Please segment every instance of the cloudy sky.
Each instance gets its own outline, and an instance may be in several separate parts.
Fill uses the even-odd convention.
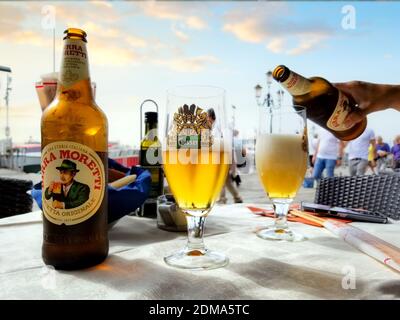
[[[399,57],[400,53],[400,2],[240,2],[156,2],[152,1],[74,2],[14,2],[0,1],[0,65],[12,67],[12,90],[10,98],[10,123],[14,142],[25,142],[30,136],[40,140],[40,120],[41,112],[33,84],[40,79],[40,75],[53,70],[52,48],[53,40],[47,13],[51,5],[55,10],[56,54],[56,70],[59,66],[63,31],[68,27],[78,27],[87,31],[91,77],[97,84],[97,102],[108,116],[110,127],[110,139],[133,146],[139,143],[139,107],[142,101],[149,98],[156,100],[162,111],[165,106],[167,89],[176,85],[189,84],[207,84],[225,88],[227,93],[227,109],[231,118],[232,105],[236,105],[236,124],[244,137],[251,135],[257,124],[254,87],[258,82],[265,88],[265,72],[282,63],[306,76],[318,75],[333,81],[362,80],[381,83],[398,83],[400,71]],[[390,141],[394,135],[400,133],[400,113],[390,110],[369,116],[370,127]],[[5,76],[0,73],[0,139],[4,138],[5,116],[4,100]],[[348,21],[352,11],[354,7],[355,20]],[[273,84],[272,88],[273,96],[280,86]],[[286,94],[285,103],[291,103]]]

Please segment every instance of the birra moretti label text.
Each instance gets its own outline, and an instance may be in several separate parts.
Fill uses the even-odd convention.
[[[333,130],[338,131],[343,131],[349,129],[351,126],[350,127],[346,125],[344,121],[348,114],[351,110],[349,100],[340,90],[339,92],[338,101],[336,106],[335,109],[327,122],[327,127]]]
[[[42,175],[42,199],[43,213],[47,220],[55,224],[75,225],[83,222],[93,216],[98,210],[104,197],[105,187],[106,182],[104,168],[102,161],[95,151],[84,145],[75,142],[67,141],[61,141],[48,144],[42,151],[41,169]]]
[[[82,80],[89,78],[88,58],[86,46],[85,42],[79,39],[66,39],[64,45],[60,74],[60,80],[61,84],[65,87],[70,87],[75,83]]]
[[[282,82],[282,86],[286,88],[293,96],[302,95],[308,93],[311,89],[309,80],[301,76],[294,72],[290,72],[290,74],[286,81]]]

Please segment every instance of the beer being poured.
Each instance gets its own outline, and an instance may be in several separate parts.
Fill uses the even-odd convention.
[[[77,269],[93,266],[103,261],[108,256],[107,199],[107,180],[108,125],[106,116],[96,104],[94,100],[90,82],[88,56],[86,46],[86,33],[80,29],[70,28],[65,31],[63,52],[56,97],[49,107],[44,110],[41,121],[42,155],[41,171],[42,175],[43,237],[42,256],[45,263],[59,269]]]
[[[326,80],[320,77],[316,77],[306,78],[292,71],[285,66],[281,65],[274,69],[273,73],[273,77],[276,81],[280,82],[283,87],[287,89],[292,96],[294,104],[306,107],[306,117],[332,133],[339,139],[347,141],[355,139],[362,134],[366,127],[367,123],[366,117],[360,122],[351,126],[347,126],[344,121],[348,113],[357,108],[356,102],[352,98],[347,96]]]

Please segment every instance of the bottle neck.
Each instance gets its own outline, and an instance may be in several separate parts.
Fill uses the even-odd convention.
[[[157,133],[158,123],[156,122],[152,122],[146,121],[145,124],[145,140],[156,140],[157,138]]]
[[[80,39],[71,39],[69,38],[64,40],[64,45],[62,54],[62,58],[58,82],[58,97],[62,100],[79,100],[79,102],[87,102],[89,103],[94,101],[91,85],[89,70],[88,54],[87,52],[86,43]]]
[[[153,129],[157,129],[158,127],[158,126],[157,122],[145,122],[145,134],[148,134],[149,131]]]
[[[281,82],[281,85],[293,96],[298,96],[306,94],[310,92],[311,90],[311,81],[308,79],[292,71],[290,71],[289,76],[285,80]]]

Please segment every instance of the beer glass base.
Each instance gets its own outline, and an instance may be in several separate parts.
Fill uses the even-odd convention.
[[[185,248],[171,255],[164,258],[164,261],[169,265],[177,268],[193,270],[207,270],[214,269],[226,266],[229,262],[229,259],[222,253],[217,252],[206,249],[204,250],[196,250]]]
[[[257,232],[257,236],[263,239],[268,240],[279,240],[295,242],[306,240],[306,237],[301,234],[300,234],[289,229],[284,229],[273,226],[265,229],[263,229]]]

